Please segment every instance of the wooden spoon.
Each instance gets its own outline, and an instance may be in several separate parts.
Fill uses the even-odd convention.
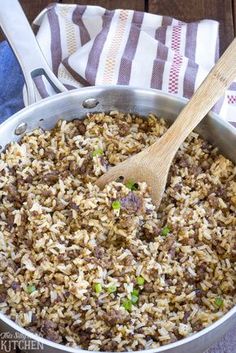
[[[198,89],[180,113],[175,121],[163,136],[152,145],[109,170],[97,180],[96,184],[101,188],[111,181],[116,180],[121,176],[124,177],[124,181],[145,182],[148,184],[153,202],[158,207],[161,201],[166,185],[167,178],[170,167],[174,157],[177,151],[186,138],[205,116],[222,95],[230,84],[236,77],[236,38],[233,41],[210,72]]]

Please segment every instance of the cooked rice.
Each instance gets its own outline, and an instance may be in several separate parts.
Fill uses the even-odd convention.
[[[108,185],[101,191],[93,182],[111,166],[118,163],[156,141],[167,130],[164,120],[157,120],[152,114],[146,119],[115,112],[108,114],[91,114],[83,122],[77,121],[72,122],[60,121],[53,130],[44,132],[38,129],[24,136],[20,143],[11,143],[1,155],[0,168],[0,306],[2,312],[25,328],[55,342],[90,350],[119,351],[147,349],[170,343],[192,334],[216,321],[236,303],[235,293],[236,225],[236,167],[196,133],[192,133],[181,147],[172,166],[167,188],[159,210],[155,209],[145,183],[139,183],[137,190],[132,191],[119,180]],[[113,201],[119,201],[122,208],[112,209]],[[136,302],[132,303],[134,293],[136,293]],[[141,277],[139,285],[136,277]]]

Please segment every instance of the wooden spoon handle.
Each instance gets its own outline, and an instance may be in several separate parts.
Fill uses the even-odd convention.
[[[163,140],[163,152],[168,155],[168,149],[171,160],[180,146],[189,134],[199,123],[205,116],[213,106],[224,93],[226,89],[236,77],[236,38],[233,41],[221,57],[197,90],[188,103],[183,109],[176,120],[164,135],[162,138]],[[166,144],[170,144],[170,149],[166,148]],[[153,150],[154,144],[151,149]],[[159,143],[158,150],[160,147]]]

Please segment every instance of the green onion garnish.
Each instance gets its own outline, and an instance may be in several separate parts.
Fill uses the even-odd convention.
[[[170,230],[167,226],[163,228],[161,232],[161,236],[165,237],[166,236],[170,233]]]
[[[108,293],[115,293],[117,291],[117,287],[116,286],[112,284],[113,285],[110,285],[107,289]]]
[[[27,292],[30,294],[34,292],[35,290],[36,292],[36,289],[35,285],[31,284],[33,285],[28,285],[27,288]]]
[[[131,300],[132,304],[133,304],[137,303],[139,298],[137,296],[131,295]]]
[[[138,184],[134,182],[131,180],[130,180],[126,182],[125,186],[132,191],[134,191],[138,189]]]
[[[104,155],[103,154],[103,150],[101,148],[97,148],[99,149],[94,150],[92,154],[93,157],[98,156]]]
[[[100,283],[96,283],[94,286],[94,289],[97,294],[101,293],[102,291],[102,285]]]
[[[132,295],[139,296],[139,289],[134,289],[131,294]]]
[[[122,305],[127,311],[131,311],[132,309],[132,304],[131,300],[127,299],[125,299],[122,304]]]
[[[121,208],[121,204],[120,201],[116,200],[117,201],[113,201],[112,204],[112,208],[115,210],[119,210]]]
[[[131,302],[134,304],[138,302],[139,298],[139,291],[138,289],[134,289],[131,293]]]
[[[136,278],[136,283],[141,286],[143,285],[145,281],[143,277],[139,276]]]
[[[215,304],[218,308],[222,307],[223,303],[223,299],[221,297],[217,297],[216,299],[215,297]]]

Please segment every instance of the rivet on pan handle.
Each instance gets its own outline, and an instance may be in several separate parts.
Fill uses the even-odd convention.
[[[23,72],[26,84],[27,96],[27,100],[26,104],[30,105],[35,102],[38,95],[36,87],[33,80],[39,76],[43,76],[51,86],[50,94],[54,94],[65,91],[67,90],[53,73],[47,63],[38,44],[33,32],[23,11],[18,1],[16,0],[9,0],[1,2],[0,10],[0,24],[18,60]]]

